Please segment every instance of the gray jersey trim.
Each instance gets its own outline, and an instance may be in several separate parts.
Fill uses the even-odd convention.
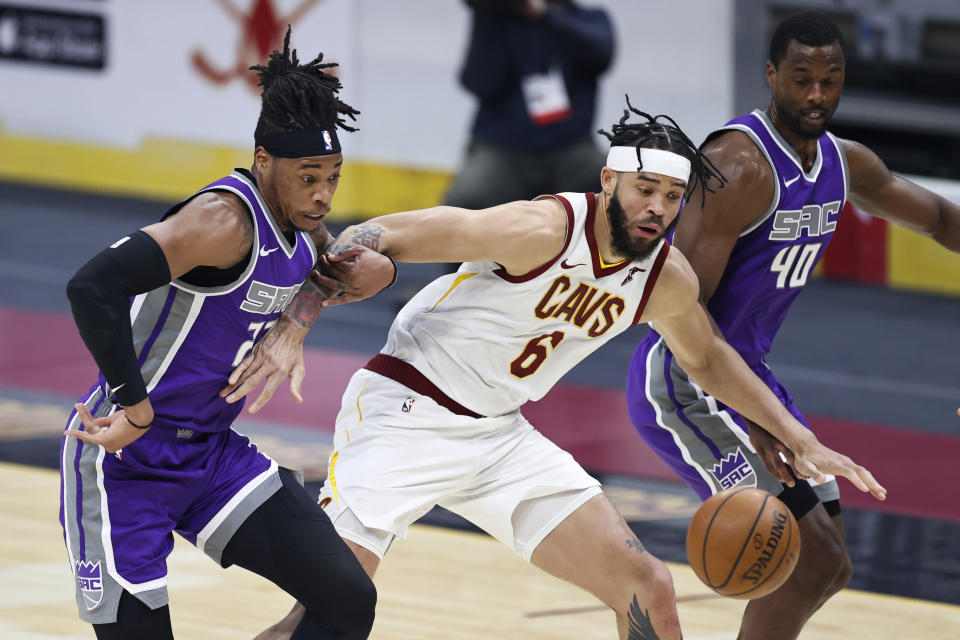
[[[264,216],[280,246],[288,258],[292,258],[296,250],[296,243],[292,247],[277,224],[272,211],[263,199],[256,185],[254,184],[239,172],[232,172],[231,176],[247,184],[251,189],[264,213]],[[298,232],[295,237],[299,240],[301,232]],[[259,243],[257,243],[254,248],[259,250]],[[313,245],[312,239],[309,244]]]
[[[739,450],[753,469],[752,479],[746,484],[739,483],[734,486],[758,486],[776,495],[782,490],[781,484],[767,472],[749,442],[747,434],[728,412],[718,408],[715,399],[694,383],[678,365],[675,358],[670,364],[669,381],[664,377],[664,367],[669,350],[661,338],[649,352],[647,359],[647,398],[656,411],[658,424],[670,433],[685,463],[696,470],[701,479],[716,493],[724,488],[714,474],[714,469],[720,462],[702,438],[708,439],[720,452],[723,458],[736,455]],[[670,384],[673,388],[673,396],[680,405],[675,403],[669,392]],[[681,408],[685,420],[678,415]],[[695,426],[699,434],[694,431],[690,424]]]
[[[845,203],[849,200],[850,176],[848,161],[846,151],[841,141],[835,136],[828,132],[827,135],[836,148],[841,161],[844,183],[844,196],[843,203]]]
[[[83,557],[89,562],[100,563],[102,595],[96,603],[92,603],[75,582],[76,598],[80,619],[92,624],[106,624],[115,622],[122,592],[126,590],[153,609],[167,604],[166,577],[141,584],[132,584],[120,576],[116,569],[112,548],[104,532],[109,531],[109,511],[104,509],[106,503],[102,479],[102,465],[107,453],[102,447],[85,444],[76,438],[66,436],[61,466],[64,488],[64,533],[74,579],[77,559]],[[94,418],[113,414],[117,407],[108,402],[101,402],[104,393],[98,387],[83,403],[92,411],[99,402],[100,406],[93,414]],[[78,515],[83,517],[85,547],[80,549]],[[73,429],[80,427],[80,419],[75,415],[67,427]],[[81,515],[76,512],[77,490],[81,491]],[[82,488],[77,485],[77,474],[81,476]],[[78,447],[81,455],[77,461]]]
[[[205,296],[177,290],[170,310],[158,335],[141,367],[141,372],[149,393],[157,386],[189,333],[202,307]]]
[[[130,311],[136,311],[136,316],[132,322],[132,332],[135,351],[139,359],[143,347],[151,334],[162,311],[169,293],[170,285],[168,284],[137,297],[135,304],[136,308]]]
[[[753,222],[742,230],[738,237],[744,237],[763,224],[776,210],[780,200],[781,194],[781,179],[774,163],[768,151],[765,146],[754,131],[750,127],[740,124],[734,124],[723,127],[720,131],[726,131],[735,130],[740,131],[748,135],[765,157],[773,173],[775,181],[775,192],[771,203],[766,211]]]
[[[223,567],[222,555],[231,538],[250,515],[282,487],[277,462],[271,459],[269,468],[253,479],[236,493],[197,535],[196,546],[207,555]],[[265,457],[269,457],[261,453]]]

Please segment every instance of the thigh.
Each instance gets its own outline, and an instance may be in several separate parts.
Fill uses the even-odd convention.
[[[328,597],[343,589],[344,583],[359,580],[363,571],[353,553],[335,529],[329,518],[287,469],[280,469],[282,486],[250,515],[240,526],[226,545],[222,556],[223,566],[238,565],[270,580],[298,599],[303,599],[305,593],[320,590]]]
[[[140,463],[134,452],[151,448],[151,443],[127,447],[119,455],[109,454],[101,447],[88,445],[74,438],[64,436],[61,452],[61,521],[70,564],[74,574],[78,609],[81,619],[94,624],[115,622],[122,593],[126,590],[152,610],[167,605],[166,559],[173,547],[173,524],[183,508],[184,493],[189,493],[189,485],[180,478],[166,476],[163,471]],[[95,416],[107,415],[113,410],[110,405],[101,401],[102,392],[95,390],[86,403]],[[67,428],[81,428],[74,412]]]
[[[681,370],[661,338],[649,345],[644,353],[635,353],[628,378],[629,410],[636,429],[647,444],[691,486],[701,499],[706,499],[718,491],[737,486],[759,487],[775,495],[781,492],[783,485],[766,470],[750,444],[747,425],[741,416],[706,393]]]
[[[369,371],[361,371],[353,377],[344,394],[341,409],[337,419],[327,478],[321,497],[325,510],[340,528],[339,512],[349,509],[365,529],[384,531],[404,539],[410,524],[442,500],[468,487],[473,476],[481,469],[491,438],[476,434],[496,432],[502,424],[510,424],[512,419],[477,419],[455,415],[428,397],[419,395],[399,383]],[[413,410],[405,413],[402,409],[408,399],[413,399]],[[485,424],[488,431],[480,431]]]
[[[577,509],[554,529],[535,549],[531,558],[532,564],[557,577],[591,592],[606,603],[614,602],[621,593],[623,585],[657,572],[663,564],[645,550],[635,535],[607,497],[601,494],[593,497]]]
[[[206,481],[194,496],[190,505],[176,523],[177,532],[218,563],[222,563],[223,549],[240,525],[281,486],[276,462],[263,453],[246,436],[229,429],[203,445],[209,449],[203,471]]]
[[[329,519],[287,469],[280,469],[282,486],[250,515],[234,534],[224,550],[223,559],[226,564],[235,564],[266,578],[292,596],[306,608],[306,614],[293,637],[309,637],[366,638],[373,621],[376,593],[373,583],[352,551],[337,533]]]
[[[517,415],[512,427],[496,437],[487,439],[489,446],[478,459],[483,469],[471,478],[470,486],[438,503],[474,523],[527,559],[543,538],[566,517],[585,502],[601,491],[599,482],[593,478],[565,451],[537,431],[521,416]]]
[[[128,593],[124,592],[121,597],[116,622],[107,624],[94,624],[94,631],[98,640],[128,640],[133,637],[139,640],[173,640],[173,636],[169,606],[152,609]]]

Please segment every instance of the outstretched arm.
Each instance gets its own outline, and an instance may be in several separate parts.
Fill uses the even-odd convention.
[[[473,211],[451,207],[442,207],[384,215],[347,228],[329,247],[326,259],[333,262],[329,272],[339,276],[347,261],[338,261],[342,256],[389,256],[399,261],[416,262],[457,262],[493,260],[515,275],[525,273],[552,259],[562,247],[566,232],[566,215],[559,204],[551,199],[533,202],[515,202],[479,211]],[[234,371],[221,394],[228,402],[237,402],[267,378],[264,390],[248,410],[253,414],[270,399],[274,390],[288,374],[291,378],[291,392],[297,402],[302,401],[300,386],[302,379],[302,344],[308,330],[332,294],[320,280],[314,279],[296,295],[277,323]]]
[[[706,312],[698,301],[696,276],[679,251],[671,251],[655,287],[643,319],[652,323],[667,343],[681,367],[703,389],[747,418],[759,424],[786,445],[795,455],[794,465],[799,473],[822,481],[827,473],[847,477],[860,491],[869,492],[879,499],[885,499],[885,489],[875,480],[870,472],[847,457],[822,445],[815,436],[795,419],[772,392],[749,368],[739,355],[713,328]]]
[[[960,206],[950,202],[938,195],[906,179],[893,175],[879,157],[864,145],[843,139],[842,143],[846,151],[850,170],[850,199],[853,204],[864,211],[929,237],[951,251],[960,252]]]

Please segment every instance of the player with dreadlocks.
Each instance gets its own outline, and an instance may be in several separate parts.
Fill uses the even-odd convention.
[[[803,428],[725,342],[714,333],[698,299],[697,280],[683,257],[663,236],[677,216],[693,172],[701,189],[722,179],[674,124],[647,117],[639,126],[616,125],[598,193],[561,193],[475,211],[446,207],[383,215],[347,229],[336,241],[334,251],[363,245],[405,262],[464,262],[458,272],[440,277],[415,295],[395,318],[384,348],[353,376],[342,398],[328,476],[319,501],[371,577],[395,538],[406,536],[409,524],[438,504],[472,521],[539,568],[591,592],[614,611],[621,639],[681,638],[672,579],[666,565],[648,553],[592,477],[565,452],[541,435],[520,413],[523,403],[541,398],[571,368],[616,335],[642,322],[653,322],[701,385],[797,447],[802,472],[813,475],[831,472],[850,476],[864,490],[881,491],[867,471],[822,445]],[[260,637],[279,638],[299,619],[299,609]]]
[[[374,586],[320,509],[294,477],[230,427],[244,406],[222,398],[231,371],[242,361],[258,377],[262,368],[243,359],[268,327],[278,322],[305,332],[296,317],[280,315],[332,241],[323,223],[338,183],[342,161],[336,128],[348,129],[341,116],[354,117],[357,112],[336,97],[341,83],[325,72],[321,56],[302,66],[289,46],[289,29],[281,52],[275,50],[265,66],[255,67],[263,87],[262,108],[256,130],[253,167],[217,180],[169,209],[159,222],[126,235],[91,259],[71,280],[67,290],[79,332],[102,372],[71,415],[61,449],[61,523],[77,589],[76,596],[81,618],[91,623],[100,640],[173,638],[166,585],[166,561],[176,531],[224,567],[234,563],[267,578],[306,605],[307,611],[294,638],[366,638],[372,625],[376,596]],[[321,266],[336,264],[339,281],[318,274],[305,285],[302,297],[316,306],[342,288],[352,300],[371,295],[390,283],[395,269],[387,258],[367,249],[321,260]],[[292,371],[291,392],[297,398],[304,369],[299,349],[283,371]],[[284,377],[277,373],[268,384],[267,395]]]

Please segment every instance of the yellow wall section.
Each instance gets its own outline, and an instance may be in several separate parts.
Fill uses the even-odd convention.
[[[947,250],[929,238],[893,225],[888,225],[888,283],[890,287],[956,295],[960,293],[960,255]]]
[[[227,147],[211,147],[188,142],[148,139],[136,150],[53,141],[6,135],[0,130],[0,179],[50,186],[161,200],[174,202],[192,193],[204,185],[225,175],[235,167],[250,167],[253,151]],[[334,220],[365,218],[389,212],[433,206],[440,203],[451,178],[447,172],[387,166],[366,162],[353,162],[346,158],[341,181],[330,218]]]

